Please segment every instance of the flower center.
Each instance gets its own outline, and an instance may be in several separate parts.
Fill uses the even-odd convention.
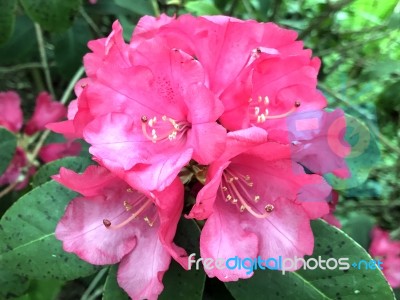
[[[127,212],[133,211],[129,217],[125,220],[117,225],[113,225],[109,219],[103,219],[103,225],[108,229],[113,229],[113,230],[122,228],[141,215],[144,215],[144,221],[151,227],[153,226],[158,216],[157,211],[153,202],[144,195],[139,195],[141,196],[137,197],[132,201],[123,201],[124,210]],[[129,188],[127,192],[131,193],[135,191]]]
[[[159,121],[156,116],[150,119],[146,116],[141,116],[142,127],[142,131],[145,137],[154,143],[158,141],[167,140],[171,141],[181,137],[186,131],[191,126],[187,122],[183,121],[177,121],[164,115]]]
[[[247,211],[252,215],[257,218],[264,218],[268,217],[270,213],[274,210],[274,206],[272,204],[268,204],[264,207],[264,211],[260,213],[260,209],[256,205],[262,198],[258,195],[252,196],[249,190],[253,189],[253,183],[249,175],[243,175],[238,172],[231,170],[228,168],[223,172],[220,190],[226,201],[236,206],[239,210],[241,212]]]
[[[269,100],[268,96],[263,97],[259,96],[258,96],[257,100],[255,100],[251,98],[249,100],[249,111],[252,121],[259,123],[262,123],[270,119],[278,119],[286,117],[295,112],[298,107],[300,107],[301,103],[300,101],[296,101],[291,109],[284,113],[276,115],[269,115],[269,109],[267,108],[269,104]]]

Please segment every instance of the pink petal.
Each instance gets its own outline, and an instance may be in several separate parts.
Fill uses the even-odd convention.
[[[109,182],[116,182],[115,175],[111,174],[107,169],[97,166],[89,166],[82,174],[78,174],[71,170],[62,167],[59,174],[51,177],[56,181],[72,190],[76,191],[86,197],[93,197],[102,194],[103,188],[111,183]],[[82,182],[86,183],[83,186]]]
[[[66,116],[66,109],[63,104],[53,100],[51,96],[47,92],[43,92],[38,95],[36,100],[36,104],[34,112],[31,118],[27,123],[25,129],[25,134],[31,135],[40,130],[44,130],[46,125],[49,123],[55,122]]]
[[[47,163],[48,162],[62,158],[68,156],[77,156],[80,152],[82,147],[80,143],[78,142],[67,142],[63,143],[53,143],[45,145],[42,147],[39,153],[39,156],[41,160]]]
[[[111,198],[101,195],[85,198],[79,197],[72,200],[68,206],[64,215],[58,224],[55,233],[57,238],[63,242],[63,249],[67,252],[72,252],[82,259],[92,264],[101,265],[110,264],[114,264],[118,262],[135,247],[136,241],[135,234],[132,233],[133,224],[127,225],[127,228],[123,228],[119,230],[111,230],[106,228],[102,220],[106,218],[118,223],[127,218],[128,213],[122,214],[124,211],[121,198],[115,197]]]
[[[237,256],[241,258],[250,257],[256,257],[259,249],[257,235],[248,230],[241,225],[237,213],[232,207],[218,200],[215,204],[215,211],[208,219],[202,230],[200,241],[201,256],[205,259],[210,258],[214,259],[221,258],[225,261],[229,258]],[[235,281],[241,278],[249,278],[253,273],[246,274],[248,270],[240,269],[229,270],[227,267],[221,270],[216,268],[209,270],[205,270],[209,277],[216,277],[222,281]]]
[[[158,237],[156,228],[143,230],[135,248],[130,254],[123,258],[119,266],[117,277],[118,283],[128,294],[133,299],[147,299],[151,300],[156,299],[163,289],[162,279],[164,274],[169,267],[171,257],[168,252],[164,249],[162,243]]]
[[[12,91],[6,92],[0,92],[0,126],[3,126],[9,130],[13,132],[18,132],[22,126],[23,122],[23,118],[22,111],[20,105],[20,97],[16,92]]]
[[[182,267],[186,269],[188,265],[187,255],[185,250],[172,243],[175,236],[177,225],[181,216],[184,199],[184,188],[182,183],[178,177],[177,177],[170,186],[166,188],[161,192],[155,192],[154,194],[160,220],[160,224],[158,234],[159,234],[159,238],[164,247],[175,260],[180,263]]]

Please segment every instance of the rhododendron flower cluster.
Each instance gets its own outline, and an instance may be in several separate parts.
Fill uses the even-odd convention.
[[[14,133],[20,135],[19,142],[16,152],[9,166],[4,174],[0,176],[0,185],[13,184],[17,182],[15,189],[18,190],[25,187],[29,181],[29,177],[35,173],[34,163],[29,161],[27,154],[27,150],[24,146],[29,143],[29,138],[34,139],[39,132],[45,130],[45,126],[49,123],[62,120],[66,115],[66,108],[61,103],[54,101],[50,95],[46,92],[42,92],[37,96],[35,108],[32,116],[24,125],[23,114],[21,107],[21,100],[18,94],[12,90],[7,92],[0,92],[0,126],[4,127]],[[44,162],[48,162],[70,155],[76,155],[81,151],[81,146],[78,142],[68,141],[64,143],[50,143],[43,146],[38,154],[39,158]]]
[[[182,169],[191,170],[194,176],[188,177],[204,185],[197,194],[196,202],[186,217],[206,221],[201,233],[200,250],[202,256],[211,258],[246,257],[299,257],[313,253],[314,240],[309,221],[328,214],[331,188],[321,175],[331,173],[342,178],[350,175],[344,159],[350,150],[344,139],[345,118],[342,111],[324,111],[327,101],[316,86],[320,61],[296,39],[296,33],[273,24],[244,21],[225,16],[199,17],[184,15],[174,19],[162,14],[160,18],[144,17],[140,20],[129,43],[124,42],[120,24],[117,20],[109,37],[89,42],[90,53],[83,58],[87,77],[79,81],[75,88],[77,98],[69,106],[67,121],[47,125],[53,130],[70,138],[82,138],[90,144],[90,152],[101,167],[89,167],[81,176],[64,169],[54,179],[83,195],[71,202],[57,228],[56,235],[63,243],[64,249],[93,264],[110,264],[120,262],[118,281],[133,299],[154,299],[162,290],[162,278],[171,256],[187,269],[186,252],[171,243],[184,202],[182,181],[178,179]],[[206,271],[209,276],[225,281],[232,281],[251,276],[242,270],[212,270]],[[152,260],[152,266],[135,273],[136,267]]]
[[[394,288],[400,288],[400,241],[391,239],[389,232],[386,231],[378,227],[374,227],[372,231],[372,241],[369,249],[370,255],[379,259],[383,262],[383,272],[390,285]]]

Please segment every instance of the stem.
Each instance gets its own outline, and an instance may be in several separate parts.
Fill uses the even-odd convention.
[[[60,101],[62,104],[66,104],[73,90],[75,84],[83,74],[84,70],[83,66],[81,67],[80,67],[71,80],[64,93]],[[49,130],[45,130],[42,134],[33,151],[32,150],[31,161],[32,163],[36,158],[40,150],[46,139],[50,133],[50,131]]]
[[[47,59],[45,47],[44,43],[43,34],[41,28],[39,24],[35,23],[35,28],[37,40],[38,41],[39,51],[41,59],[41,63],[44,70],[45,78],[47,87],[52,96],[55,98],[54,88],[53,88],[51,76],[49,66]]]
[[[157,0],[151,0],[152,8],[153,6],[154,15],[157,17],[161,16],[160,15],[160,10],[158,5]]]
[[[105,274],[108,270],[108,268],[103,268],[105,269],[100,270],[97,274],[92,281],[89,286],[81,297],[81,300],[86,300],[91,299],[94,297],[90,297],[90,295]]]
[[[80,9],[80,13],[84,19],[96,34],[99,37],[103,36],[102,35],[101,31],[92,19],[86,12],[82,6]]]
[[[16,72],[22,70],[29,69],[33,69],[42,68],[42,64],[37,62],[31,62],[33,63],[29,63],[21,64],[9,67],[0,67],[0,73],[9,73]]]
[[[6,195],[14,189],[20,182],[17,179],[17,181],[11,184],[1,191],[0,192],[0,199]]]

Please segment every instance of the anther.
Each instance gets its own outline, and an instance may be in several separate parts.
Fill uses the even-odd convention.
[[[295,101],[295,107],[300,107],[301,103],[300,101]]]
[[[265,211],[269,213],[273,211],[274,210],[274,206],[271,204],[267,204],[265,207]]]
[[[111,226],[111,222],[107,219],[103,219],[103,225],[107,228]]]
[[[141,121],[144,123],[146,123],[148,120],[147,116],[143,115],[141,118]]]

